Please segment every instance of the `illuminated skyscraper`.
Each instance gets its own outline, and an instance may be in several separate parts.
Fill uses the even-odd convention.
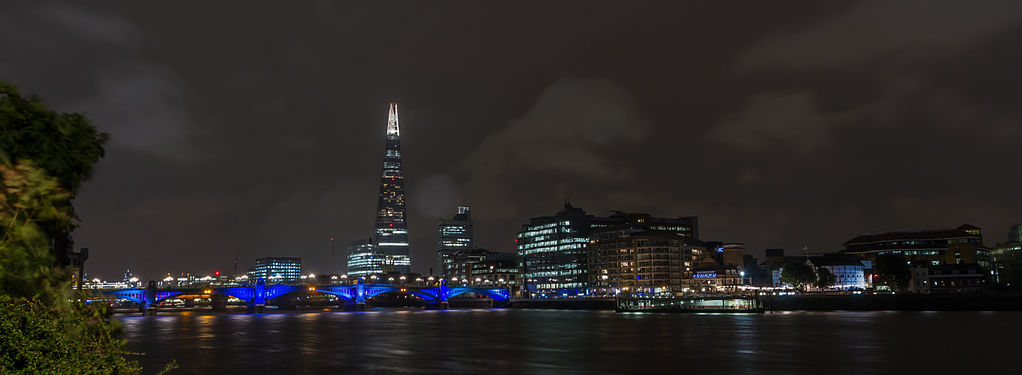
[[[405,273],[410,271],[409,243],[407,230],[405,202],[405,192],[403,178],[403,171],[401,166],[400,135],[397,104],[391,102],[388,115],[386,148],[383,165],[374,239],[378,251],[386,256],[386,262],[388,266],[393,266],[394,271]]]
[[[348,246],[347,275],[355,277],[364,277],[375,274],[381,274],[385,272],[384,265],[386,258],[377,251],[372,239],[365,239],[367,240],[353,241]]]
[[[436,267],[434,271],[436,275],[443,276],[448,276],[446,271],[453,261],[452,256],[457,252],[473,249],[473,227],[470,214],[470,208],[467,206],[458,206],[456,215],[450,220],[440,220],[437,225],[437,231],[435,247],[437,256]]]

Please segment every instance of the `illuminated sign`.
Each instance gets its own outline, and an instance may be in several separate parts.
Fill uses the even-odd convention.
[[[693,275],[694,278],[713,278],[717,277],[717,276],[716,272],[712,271],[700,271]]]

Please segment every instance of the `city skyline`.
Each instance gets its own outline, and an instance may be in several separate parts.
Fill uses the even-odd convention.
[[[229,29],[218,26],[237,9],[213,4],[199,14],[183,8],[126,3],[89,6],[44,2],[11,4],[0,23],[21,33],[4,33],[0,45],[19,52],[0,63],[0,75],[59,111],[85,111],[99,130],[112,134],[106,155],[74,203],[83,225],[74,232],[78,247],[90,247],[89,272],[111,277],[127,268],[144,275],[183,271],[202,273],[231,270],[237,253],[243,269],[262,256],[297,256],[314,266],[331,262],[330,237],[342,241],[368,237],[377,202],[383,104],[400,101],[406,142],[407,213],[414,272],[426,272],[434,262],[434,225],[459,205],[471,205],[477,247],[514,252],[513,236],[529,218],[554,212],[566,200],[598,216],[617,210],[700,217],[701,238],[745,243],[748,252],[761,258],[765,248],[840,250],[842,243],[860,233],[956,226],[966,222],[985,228],[987,238],[1000,239],[1019,221],[1017,186],[1022,180],[1014,150],[1022,138],[1015,89],[1022,80],[1015,66],[1022,62],[1014,42],[1020,36],[1019,3],[933,1],[923,13],[907,2],[825,4],[810,2],[747,5],[742,13],[720,4],[547,4],[536,8],[496,9],[453,3],[389,7],[379,4],[317,4],[286,8],[252,3]]]

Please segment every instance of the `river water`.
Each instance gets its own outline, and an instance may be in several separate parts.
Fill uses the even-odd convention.
[[[254,314],[195,311],[168,312],[156,317],[121,316],[129,351],[147,353],[139,359],[149,374],[173,359],[181,366],[172,374],[206,374],[259,373],[302,374],[366,373],[523,374],[625,373],[750,374],[930,374],[1017,373],[1017,361],[1022,352],[1022,312],[797,312],[745,315],[618,313],[603,311],[481,309],[436,311],[412,310],[377,310],[362,312],[318,311]]]

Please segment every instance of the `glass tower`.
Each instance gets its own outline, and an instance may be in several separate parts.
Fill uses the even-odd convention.
[[[391,102],[388,115],[386,148],[383,164],[374,238],[378,251],[385,255],[386,265],[393,267],[393,271],[407,274],[410,270],[409,246],[407,230],[403,173],[401,165],[400,142],[400,136],[397,104]]]
[[[349,244],[348,251],[349,253],[347,263],[347,275],[355,277],[364,277],[376,274],[380,274],[384,273],[384,267],[385,257],[377,252],[376,248],[371,239],[354,241]]]
[[[470,214],[470,207],[466,206],[458,206],[456,215],[450,220],[440,220],[437,225],[436,244],[435,243],[437,257],[435,273],[440,276],[449,276],[446,271],[453,261],[453,255],[459,251],[473,249],[473,226]]]

